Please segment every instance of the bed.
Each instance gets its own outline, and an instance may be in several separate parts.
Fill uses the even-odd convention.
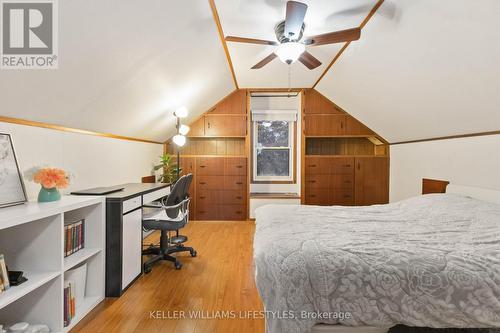
[[[299,333],[328,331],[363,332],[385,332],[391,327],[398,324],[421,327],[500,327],[500,203],[492,203],[448,191],[448,194],[430,194],[390,204],[365,207],[270,205],[259,208],[256,212],[256,230],[254,240],[254,257],[257,287],[264,303],[266,314],[266,332],[271,333]],[[500,197],[498,192],[490,193],[494,199]]]

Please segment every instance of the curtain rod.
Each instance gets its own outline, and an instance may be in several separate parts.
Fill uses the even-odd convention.
[[[288,98],[293,97],[297,97],[299,94],[299,92],[295,92],[297,93],[289,94],[291,93],[286,94],[282,94],[268,95],[255,95],[252,93],[249,95],[252,97],[260,98],[267,97],[286,97]]]

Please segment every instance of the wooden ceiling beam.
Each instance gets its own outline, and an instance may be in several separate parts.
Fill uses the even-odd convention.
[[[319,83],[330,69],[337,61],[350,44],[352,42],[348,42],[344,44],[344,45],[339,51],[317,80],[312,87],[314,90]],[[379,8],[380,8],[384,1],[385,0],[379,0],[358,27],[362,30],[365,26],[374,15]]]
[[[226,57],[227,62],[230,69],[234,85],[235,85],[235,89],[239,89],[238,83],[236,77],[235,72],[231,58],[225,38],[222,27],[217,9],[215,4],[215,0],[209,0],[210,5],[212,12],[214,20],[216,24],[220,40],[224,50]]]

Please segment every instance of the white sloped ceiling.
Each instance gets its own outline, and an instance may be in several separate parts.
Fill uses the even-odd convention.
[[[318,85],[318,90],[391,142],[500,130],[500,26],[498,18],[500,11],[500,1],[496,0],[392,0],[387,0],[363,30],[361,40],[351,45]],[[383,11],[392,13],[386,16]]]
[[[177,107],[185,105],[191,112],[190,119],[194,119],[232,91],[234,87],[208,1],[171,1],[159,0],[137,1],[89,0],[59,0],[59,70],[0,70],[0,115],[50,123],[83,129],[162,141],[170,137],[174,129],[174,118],[172,113]]]

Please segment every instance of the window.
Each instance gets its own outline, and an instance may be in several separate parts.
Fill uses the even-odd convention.
[[[253,147],[253,181],[294,181],[293,161],[294,157],[294,121],[284,120],[254,120]]]

